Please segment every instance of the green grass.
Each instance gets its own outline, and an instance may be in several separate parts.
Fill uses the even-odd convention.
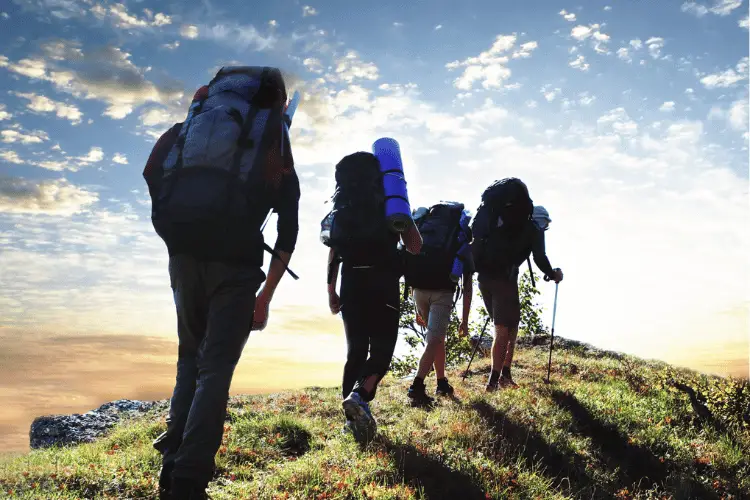
[[[522,387],[487,395],[483,390],[488,370],[487,360],[475,361],[474,373],[462,383],[459,368],[449,374],[457,392],[454,399],[440,399],[432,409],[410,407],[405,396],[408,383],[387,376],[372,407],[380,431],[374,442],[363,448],[342,432],[343,419],[338,389],[310,389],[266,396],[240,397],[231,400],[223,444],[217,456],[217,476],[208,489],[212,498],[290,499],[533,498],[750,498],[750,431],[740,426],[717,426],[698,422],[686,396],[662,386],[666,371],[674,370],[664,364],[591,356],[577,346],[556,350],[552,384],[545,384],[547,347],[518,348],[515,375]],[[150,443],[165,428],[163,411],[122,425],[97,442],[68,448],[41,450],[0,462],[0,497],[57,499],[90,498],[154,498],[161,459]],[[698,375],[680,371],[683,377]],[[434,388],[434,377],[427,384]]]

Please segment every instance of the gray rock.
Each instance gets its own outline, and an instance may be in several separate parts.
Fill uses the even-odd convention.
[[[97,409],[82,414],[43,416],[35,419],[32,423],[30,431],[30,447],[34,449],[45,448],[55,446],[65,446],[91,442],[104,434],[124,418],[130,418],[139,416],[155,408],[163,406],[164,402],[154,402],[127,400],[119,400],[102,405]]]

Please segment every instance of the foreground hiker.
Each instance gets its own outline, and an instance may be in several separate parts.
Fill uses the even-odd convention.
[[[472,250],[478,276],[479,288],[486,308],[495,325],[495,335],[492,348],[492,368],[486,389],[491,392],[502,386],[516,386],[511,373],[511,366],[520,320],[520,305],[518,287],[519,268],[532,254],[536,264],[543,273],[555,282],[559,282],[564,278],[561,269],[553,269],[546,255],[544,231],[532,218],[534,207],[526,185],[520,179],[508,178],[494,183],[485,190],[482,196],[482,203],[472,224],[473,236]]]
[[[211,83],[195,93],[186,121],[175,125],[158,140],[143,171],[152,197],[152,222],[168,249],[170,278],[177,312],[179,342],[176,380],[165,431],[153,445],[164,456],[159,482],[161,498],[190,499],[206,498],[205,490],[214,473],[214,457],[221,444],[231,379],[251,329],[264,329],[271,300],[297,242],[299,188],[283,113],[287,97],[281,73],[274,68],[241,67],[221,69]],[[272,208],[278,213],[278,236],[267,276],[262,272],[264,245],[261,225]],[[263,289],[256,295],[265,278]]]
[[[427,327],[425,348],[418,365],[415,378],[407,393],[411,400],[420,405],[434,401],[427,394],[424,380],[434,366],[437,380],[436,395],[451,396],[455,392],[445,375],[446,353],[446,338],[452,311],[458,298],[457,292],[461,279],[463,297],[462,320],[459,326],[459,335],[466,337],[473,293],[472,280],[474,268],[469,245],[471,241],[470,218],[462,203],[442,202],[427,209],[423,208],[415,212],[415,221],[424,242],[418,255],[405,254],[405,281],[408,288],[412,288],[418,322]]]
[[[341,312],[347,341],[347,360],[344,367],[342,386],[343,407],[346,418],[346,429],[351,430],[358,441],[365,442],[372,439],[376,431],[376,422],[368,405],[375,397],[378,384],[389,369],[398,336],[400,313],[400,281],[402,266],[398,249],[399,233],[392,231],[385,218],[385,195],[379,161],[372,153],[359,152],[344,157],[336,166],[337,191],[334,198],[335,218],[322,235],[326,244],[330,246],[328,265],[328,289],[330,310],[334,314]],[[412,222],[401,237],[408,251],[418,253],[422,242],[419,232]],[[340,295],[336,292],[339,269],[341,266],[341,284]]]

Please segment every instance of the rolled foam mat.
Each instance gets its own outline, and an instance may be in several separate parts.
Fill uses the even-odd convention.
[[[459,232],[458,238],[459,240],[459,249],[454,260],[450,277],[453,282],[458,282],[463,274],[464,265],[464,261],[469,251],[469,243],[467,239],[471,217],[465,209],[462,213],[459,223],[463,231]]]
[[[379,161],[381,170],[384,174],[383,178],[384,190],[386,198],[385,207],[385,216],[392,230],[398,232],[403,232],[413,223],[399,145],[397,141],[391,138],[386,137],[376,140],[372,147],[373,153]]]

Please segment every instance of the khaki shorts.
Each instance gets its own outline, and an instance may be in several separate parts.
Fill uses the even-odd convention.
[[[414,289],[413,294],[417,312],[427,323],[427,327],[426,342],[431,343],[444,340],[446,336],[448,327],[450,323],[451,313],[453,306],[453,292],[449,290],[428,290]]]
[[[518,328],[520,321],[520,302],[517,281],[504,279],[490,279],[486,278],[479,281],[479,289],[481,294],[487,311],[493,320],[494,324],[504,326],[510,329]]]

